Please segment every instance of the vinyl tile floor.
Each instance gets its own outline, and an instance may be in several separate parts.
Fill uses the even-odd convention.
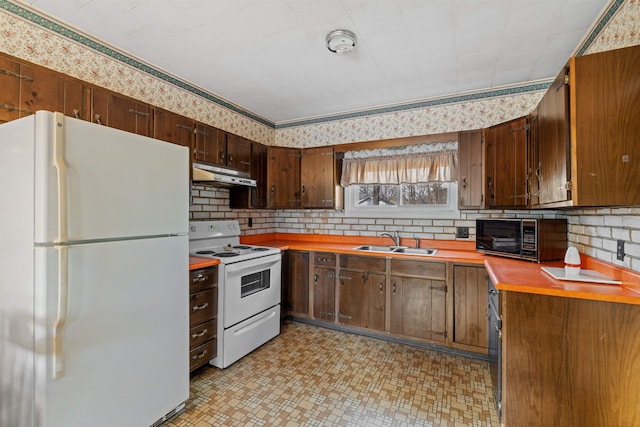
[[[252,426],[499,426],[493,399],[488,362],[347,333],[286,320],[279,336],[224,370],[208,366],[191,378],[191,395],[184,412],[163,425],[167,427]]]

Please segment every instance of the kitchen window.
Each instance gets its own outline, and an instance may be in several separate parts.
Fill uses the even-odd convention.
[[[345,212],[348,216],[363,217],[404,217],[408,218],[433,217],[452,217],[457,214],[457,185],[455,181],[457,162],[457,142],[450,142],[347,152],[344,159],[341,184],[345,187]]]
[[[345,188],[345,215],[355,217],[383,217],[406,218],[442,218],[457,217],[457,184],[453,182],[432,182],[434,183],[410,184],[387,184],[383,185],[377,184],[351,185]]]

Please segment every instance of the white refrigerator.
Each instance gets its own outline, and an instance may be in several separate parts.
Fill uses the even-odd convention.
[[[35,114],[0,126],[0,427],[49,427],[150,426],[181,409],[189,395],[188,306],[188,247],[189,165],[187,148],[40,110]]]

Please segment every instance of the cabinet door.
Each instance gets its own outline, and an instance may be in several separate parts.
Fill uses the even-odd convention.
[[[267,203],[268,185],[267,176],[268,154],[266,146],[258,143],[252,143],[251,168],[251,177],[256,180],[256,187],[250,189],[251,195],[251,208],[267,208]]]
[[[415,277],[391,276],[391,305],[390,309],[391,327],[391,333],[398,334],[441,342],[445,341],[447,335],[446,330],[446,286],[444,281]]]
[[[61,75],[55,72],[42,67],[22,64],[21,67],[21,74],[23,77],[21,80],[20,101],[21,117],[34,113],[39,110],[56,111],[62,111],[64,102],[64,92],[65,82]]]
[[[335,269],[331,268],[314,268],[314,284],[313,313],[315,319],[331,321],[335,321],[335,283],[336,279],[335,274]]]
[[[572,58],[570,66],[571,100],[570,104],[572,151],[575,156],[571,163],[573,206],[640,206],[640,168],[638,162],[640,158],[640,72],[640,45]]]
[[[368,321],[366,327],[374,330],[381,331],[385,331],[386,295],[386,277],[384,274],[366,273],[365,280],[365,284],[367,289],[368,299]]]
[[[334,207],[334,153],[332,147],[319,147],[301,150],[301,164],[300,168],[301,180],[301,193],[302,207],[307,208],[330,208]]]
[[[244,171],[244,172],[251,173],[251,141],[239,136],[227,133],[227,166]]]
[[[571,193],[566,186],[570,179],[570,168],[569,164],[570,156],[569,107],[568,67],[565,67],[542,98],[537,108],[537,148],[538,164],[536,170],[538,189],[538,204],[542,205],[559,202],[563,202],[571,199]]]
[[[269,157],[268,161],[269,191],[268,197],[269,201],[268,206],[274,208],[295,208],[300,207],[300,150],[296,149],[281,147],[268,147]]]
[[[339,312],[338,316],[341,323],[381,331],[385,331],[385,308],[386,276],[383,274],[357,271],[341,270],[339,278]]]
[[[20,73],[20,64],[7,58],[0,57],[0,123],[11,121],[20,117],[20,102],[20,88],[22,77]]]
[[[236,209],[262,209],[267,207],[268,199],[268,181],[267,177],[268,159],[267,147],[258,143],[252,143],[251,170],[251,177],[256,180],[256,187],[235,186],[230,188],[229,207]]]
[[[154,111],[154,130],[153,134],[154,138],[180,145],[190,147],[192,143],[196,123],[192,120],[178,114],[157,108]]]
[[[202,123],[196,123],[195,128],[194,161],[198,161],[221,165],[226,165],[227,153],[227,135],[224,131]]]
[[[483,159],[483,134],[481,130],[476,131],[460,132],[458,147],[459,167],[458,189],[459,199],[458,204],[460,209],[482,208],[484,204],[482,171]]]
[[[285,262],[283,267],[286,272],[282,285],[282,308],[284,313],[296,316],[309,317],[309,252],[288,251],[284,258]]]
[[[152,136],[151,119],[151,110],[148,104],[115,93],[99,87],[92,87],[92,121],[95,123],[141,135],[148,136]]]
[[[522,118],[491,127],[486,130],[486,159],[487,163],[486,182],[487,206],[491,208],[496,207],[527,207],[526,170],[526,159],[528,135],[527,117]]]
[[[67,116],[89,121],[90,119],[90,91],[88,87],[80,81],[66,78],[64,80],[64,97],[62,111]]]
[[[485,351],[488,347],[488,323],[487,316],[488,294],[487,275],[485,267],[465,266],[454,266],[453,282],[454,290],[454,335],[452,340],[456,343],[476,347]]]
[[[339,309],[338,318],[339,322],[344,324],[362,327],[366,327],[368,320],[368,294],[366,284],[364,279],[365,273],[360,271],[340,270],[339,278]]]

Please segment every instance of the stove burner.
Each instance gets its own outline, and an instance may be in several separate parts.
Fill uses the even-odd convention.
[[[250,249],[250,246],[241,245],[237,245],[232,247],[235,249],[241,249],[243,250]]]
[[[234,257],[239,255],[239,254],[231,252],[216,252],[218,253],[214,253],[213,252],[214,256],[223,258],[230,257]]]
[[[255,247],[250,249],[253,251],[265,251],[269,250],[269,248],[263,247]]]
[[[196,254],[207,255],[214,254],[215,252],[216,251],[207,250],[203,250],[201,251],[197,251]]]

